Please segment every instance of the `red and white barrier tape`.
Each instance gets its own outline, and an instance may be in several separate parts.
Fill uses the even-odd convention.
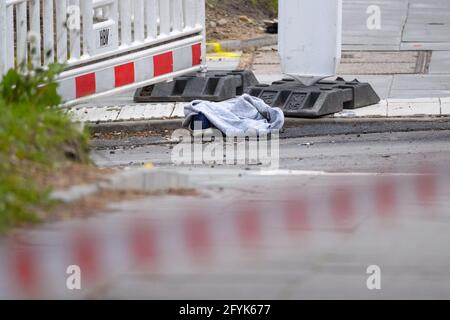
[[[135,217],[103,217],[92,222],[88,221],[80,227],[39,231],[35,230],[24,231],[0,244],[1,259],[0,268],[0,298],[31,297],[75,298],[78,293],[66,289],[67,267],[73,265],[81,267],[84,286],[91,288],[113,275],[138,267],[158,273],[182,271],[194,267],[203,262],[210,264],[245,257],[254,250],[261,252],[291,247],[298,249],[298,239],[303,239],[310,230],[324,229],[333,231],[338,235],[353,229],[359,220],[372,216],[382,219],[399,219],[410,214],[423,214],[427,217],[445,213],[444,201],[449,199],[449,173],[436,172],[432,174],[374,176],[356,180],[354,184],[347,181],[324,185],[320,192],[305,192],[305,187],[297,193],[291,189],[286,188],[287,195],[273,201],[231,202],[205,199],[198,202],[187,201],[181,206],[174,204],[165,209],[151,208],[155,211],[164,211],[166,215],[155,218],[149,211]]]

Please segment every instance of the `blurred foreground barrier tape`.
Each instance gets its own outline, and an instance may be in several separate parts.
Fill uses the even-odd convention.
[[[239,261],[250,256],[254,248],[258,253],[269,252],[297,252],[308,245],[306,239],[312,230],[327,230],[338,239],[356,227],[360,221],[373,217],[385,221],[395,221],[404,217],[421,215],[426,218],[449,216],[444,200],[448,201],[450,193],[449,172],[447,168],[428,167],[421,167],[418,174],[354,176],[355,184],[349,184],[349,178],[336,176],[336,180],[320,187],[319,193],[306,188],[296,191],[288,186],[277,200],[263,201],[222,201],[215,199],[183,199],[183,205],[176,204],[164,209],[157,206],[150,208],[140,208],[123,215],[109,217],[104,215],[64,228],[40,228],[18,231],[15,235],[0,243],[0,298],[76,298],[85,297],[109,279],[135,268],[139,268],[155,274],[186,272],[200,266],[203,262],[209,266],[226,261]],[[66,286],[67,274],[67,267],[76,265],[81,269],[82,291],[68,290]]]

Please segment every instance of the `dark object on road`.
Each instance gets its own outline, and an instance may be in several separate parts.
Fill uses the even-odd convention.
[[[341,78],[337,78],[336,81],[327,81],[323,80],[312,86],[306,86],[292,79],[285,79],[272,83],[272,85],[259,85],[249,88],[247,92],[251,95],[258,97],[265,101],[269,106],[281,108],[287,117],[310,118],[315,118],[340,112],[344,109],[355,109],[379,103],[380,99],[369,83],[361,83],[356,79],[352,81],[348,82]]]
[[[274,20],[266,20],[264,21],[266,28],[266,33],[273,34],[278,34],[278,20],[276,19]]]
[[[212,127],[211,123],[205,115],[201,113],[200,113],[197,115],[193,116],[192,123],[191,121],[190,129],[194,131],[199,130],[204,130],[208,129]]]
[[[161,83],[139,89],[135,93],[134,101],[139,103],[158,102],[190,102],[194,100],[203,100],[215,102],[224,101],[242,95],[250,86],[254,86],[259,83],[252,71],[238,70],[236,71],[209,71],[205,73],[200,72],[179,77],[170,82]]]

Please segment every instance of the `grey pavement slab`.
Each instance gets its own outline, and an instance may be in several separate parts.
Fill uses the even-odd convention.
[[[390,51],[388,52],[384,51],[376,52],[356,52],[343,52],[340,66],[338,68],[338,74],[371,74],[375,75],[380,74],[384,74],[388,75],[393,74],[412,74],[416,73],[417,65],[420,52],[414,52],[410,51],[406,52],[394,52]]]
[[[427,50],[450,50],[450,19],[449,2],[445,0],[381,0],[377,1],[367,0],[344,0],[343,15],[343,46],[345,50]],[[381,28],[373,30],[367,29],[367,21],[369,17],[368,8],[372,5],[379,6],[381,15]]]
[[[362,48],[369,47],[373,48],[378,46],[384,49],[398,49],[401,41],[403,27],[407,17],[408,0],[348,0],[344,0],[343,15],[343,42],[344,46],[349,45]],[[372,5],[380,6],[382,16],[381,25],[381,29],[377,30],[369,30],[367,27],[367,20],[369,16],[367,13],[368,7]]]
[[[430,74],[450,74],[450,51],[434,51],[432,55],[430,66],[430,71],[429,69]]]
[[[450,75],[446,75],[395,75],[394,78],[390,94],[390,98],[411,98],[434,97],[446,97],[450,96]]]
[[[450,42],[450,2],[443,0],[410,0],[407,23],[406,22],[402,40],[404,42],[421,42],[425,43],[436,42]]]

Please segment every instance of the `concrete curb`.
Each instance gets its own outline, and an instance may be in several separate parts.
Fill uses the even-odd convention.
[[[184,117],[184,107],[187,103],[134,104],[97,107],[88,108],[84,106],[79,108],[68,110],[75,121],[86,123],[92,127],[96,127],[95,132],[115,131],[120,131],[125,129],[124,124],[130,122],[139,127],[138,131],[142,131],[169,127],[174,128],[179,127]],[[391,99],[382,100],[378,104],[354,110],[345,110],[332,116],[336,118],[359,118],[382,117],[386,118],[397,117],[405,117],[450,116],[450,97],[444,98]]]
[[[182,127],[183,119],[172,119],[168,120],[145,120],[133,121],[115,122],[94,124],[92,123],[86,125],[92,134],[99,133],[122,132],[136,132],[153,131],[170,130],[174,130]]]
[[[350,119],[344,118],[329,118],[321,119],[321,121],[309,122],[302,119],[293,119],[287,122],[285,128],[280,136],[283,139],[322,136],[358,134],[368,134],[375,133],[398,132],[424,131],[439,130],[450,130],[450,117],[445,118],[429,117],[421,117],[413,118],[354,118]]]
[[[172,120],[159,120],[139,121],[117,122],[111,123],[89,124],[88,127],[93,134],[98,133],[120,132],[131,133],[150,131],[172,130],[181,129],[183,121],[182,119]],[[437,120],[450,121],[450,116],[438,116],[419,116],[397,117],[367,116],[369,117],[327,117],[315,119],[286,118],[285,127],[288,127],[294,125],[304,125],[308,124],[315,125],[327,123],[344,123],[348,124],[352,122],[360,122],[391,121],[397,122],[426,121],[435,121]]]
[[[213,53],[217,51],[217,45],[224,51],[238,51],[253,48],[258,48],[267,46],[278,45],[278,35],[265,35],[267,36],[262,36],[250,39],[240,40],[226,40],[214,43],[210,45],[207,45],[207,53]]]
[[[313,120],[301,119],[288,119],[284,128],[280,134],[280,139],[285,139],[309,137],[339,135],[348,134],[362,134],[392,132],[424,131],[437,130],[450,130],[450,117],[444,118],[427,117],[413,118],[389,118],[387,122],[385,118],[359,118],[355,119],[341,118],[333,118],[332,117]],[[136,147],[140,147],[152,145],[170,145],[177,144],[179,141],[174,141],[161,137],[151,137],[147,138],[137,137],[129,137],[124,139],[108,140],[92,140],[91,147],[98,150],[105,150],[119,148]]]
[[[132,170],[120,172],[114,175],[106,181],[99,182],[87,185],[79,185],[63,191],[56,191],[51,193],[51,199],[65,203],[69,203],[77,201],[85,197],[93,195],[103,190],[126,191],[151,192],[166,191],[170,189],[174,189],[187,188],[189,184],[189,180],[187,175],[155,169],[132,169]]]

